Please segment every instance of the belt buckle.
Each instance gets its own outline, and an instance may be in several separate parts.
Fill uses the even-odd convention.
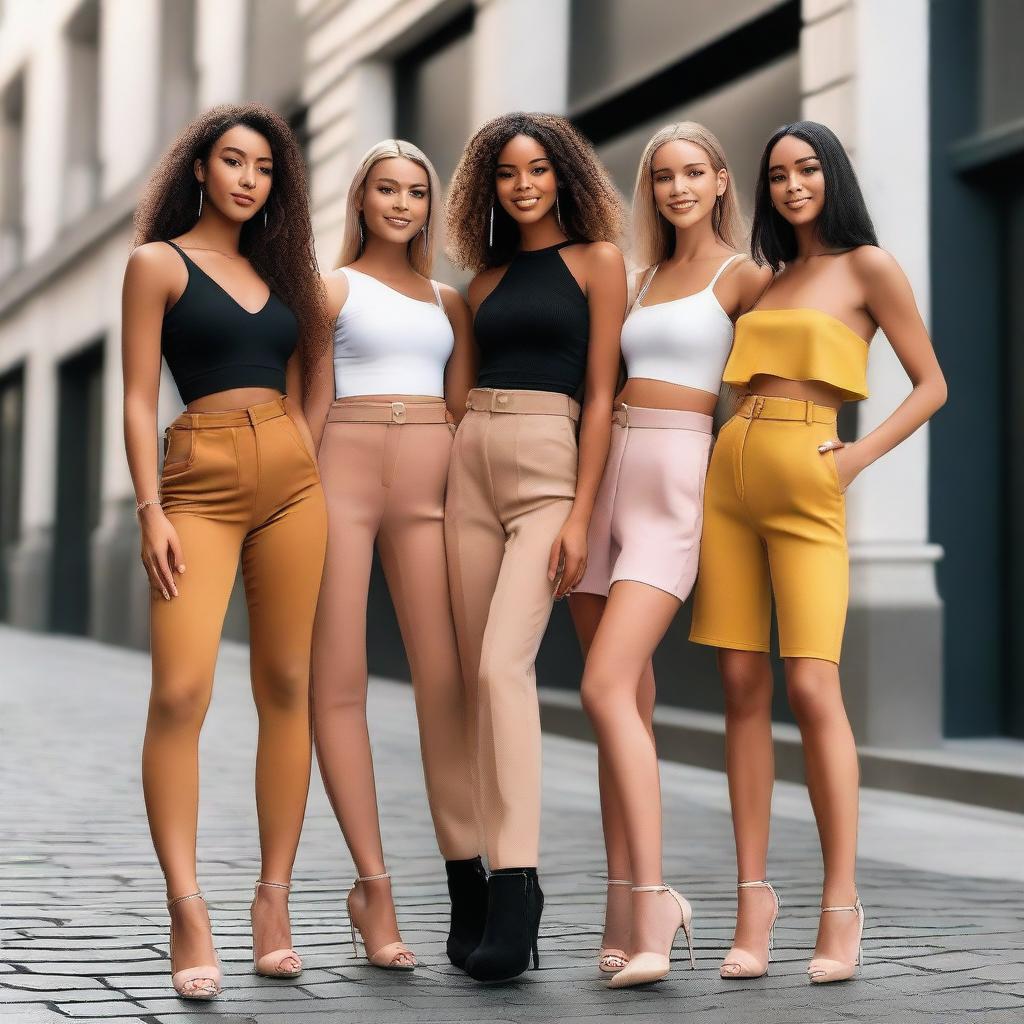
[[[621,403],[621,407],[620,411],[623,415],[623,423],[622,425],[628,428],[630,426],[629,417],[629,406],[625,403]]]
[[[503,407],[507,405],[509,400],[509,395],[500,391],[496,391],[493,396],[493,401],[497,407]]]
[[[404,402],[399,401],[391,402],[392,418],[392,422],[402,424],[406,422],[406,406]]]

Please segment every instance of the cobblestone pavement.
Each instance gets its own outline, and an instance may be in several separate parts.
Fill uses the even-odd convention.
[[[449,965],[443,955],[446,904],[442,865],[432,845],[417,757],[410,690],[402,684],[374,682],[371,715],[386,846],[405,934],[422,962],[413,975],[389,975],[353,958],[342,901],[352,866],[316,777],[291,900],[296,944],[308,966],[298,983],[263,980],[252,973],[246,911],[258,865],[251,778],[255,727],[242,647],[227,645],[222,653],[214,702],[204,734],[200,868],[226,973],[225,994],[212,1004],[183,1004],[170,993],[162,888],[143,815],[138,754],[147,698],[148,668],[145,655],[83,641],[23,634],[0,627],[0,926],[0,1018],[26,1024],[46,1024],[70,1018],[169,1024],[193,1016],[236,1024],[426,1022],[669,1021],[684,1017],[695,1024],[823,1024],[841,1021],[1018,1024],[1024,1017],[1024,961],[1021,817],[871,791],[864,795],[860,889],[867,911],[864,974],[853,983],[811,988],[803,975],[814,937],[820,868],[806,796],[798,786],[777,788],[772,874],[784,897],[772,972],[765,980],[725,983],[716,971],[731,936],[734,868],[725,786],[721,775],[677,765],[662,766],[668,820],[666,876],[694,901],[699,970],[690,973],[677,950],[671,980],[643,991],[608,991],[594,969],[603,898],[601,850],[593,746],[560,738],[546,739],[543,881],[548,900],[542,928],[540,969],[505,987],[479,987]]]

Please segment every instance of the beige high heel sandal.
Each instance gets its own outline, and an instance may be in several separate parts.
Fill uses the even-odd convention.
[[[730,950],[720,969],[720,977],[727,980],[762,977],[767,974],[774,946],[774,931],[782,903],[780,896],[767,880],[738,882],[737,888],[764,888],[770,891],[775,901],[775,911],[769,927],[766,954],[763,961],[757,958],[750,952],[734,945]],[[728,967],[736,967],[735,971],[727,971]]]
[[[171,917],[169,935],[169,956],[172,966],[172,986],[180,998],[195,1000],[209,1000],[220,994],[222,975],[216,952],[217,966],[201,965],[173,972],[173,917]],[[198,898],[205,903],[205,897],[199,891],[167,901],[169,916],[173,907],[185,901]]]
[[[357,932],[363,943],[364,954],[371,964],[381,969],[401,971],[413,971],[417,965],[415,954],[400,941],[387,944],[372,953],[368,952],[361,930],[352,913],[350,898],[359,883],[383,879],[390,879],[390,872],[385,872],[377,875],[357,877],[353,883],[346,900],[349,918],[352,946],[357,957],[359,953],[356,938]],[[403,956],[411,958],[411,963],[401,960]]]
[[[658,953],[642,951],[633,954],[626,966],[611,978],[608,984],[609,988],[623,988],[657,981],[666,977],[670,971],[670,956]],[[675,930],[670,947],[670,954],[679,930],[683,930],[687,943],[691,969],[696,969],[692,940],[692,909],[688,901],[672,888],[664,885],[655,886],[633,886],[631,892],[666,892],[675,900],[680,912],[680,921]]]
[[[607,974],[615,974],[622,970],[629,962],[629,957],[625,950],[612,947],[602,947],[599,952],[598,966],[600,971]],[[632,890],[632,882],[627,880],[607,879],[607,886],[629,886]]]
[[[857,969],[863,964],[862,941],[865,919],[864,910],[858,895],[853,906],[821,907],[821,912],[852,912],[858,915],[858,941],[857,958],[855,962],[849,963],[825,958],[815,957],[810,961],[807,971],[810,983],[820,984],[847,980],[853,977]]]
[[[303,967],[301,958],[294,949],[288,948],[275,950],[257,958],[254,939],[253,953],[254,971],[261,976],[275,978],[293,978],[301,974]],[[282,889],[290,893],[290,884],[277,883],[258,880],[255,884],[253,901],[250,908],[250,919],[254,909],[260,886]]]

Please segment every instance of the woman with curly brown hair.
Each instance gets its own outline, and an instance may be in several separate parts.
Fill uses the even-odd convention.
[[[540,729],[534,662],[554,601],[572,591],[585,571],[589,520],[607,455],[626,293],[623,258],[616,245],[622,219],[620,199],[589,144],[565,119],[551,115],[514,113],[487,122],[468,143],[450,187],[447,220],[452,261],[477,272],[468,289],[481,365],[453,446],[445,519],[453,611],[478,745],[479,794],[489,866],[488,913],[483,938],[465,965],[476,980],[506,980],[537,964],[537,935],[544,901],[538,879],[540,804]]]
[[[303,374],[328,344],[328,322],[313,251],[302,156],[285,121],[265,107],[218,106],[194,120],[172,144],[150,181],[136,215],[136,247],[128,262],[123,291],[124,428],[127,454],[138,502],[143,559],[151,584],[152,687],[143,753],[143,784],[152,837],[166,881],[172,932],[172,985],[184,999],[209,999],[219,993],[221,977],[204,900],[197,885],[198,739],[211,694],[222,624],[240,556],[249,613],[252,687],[259,718],[256,784],[262,867],[252,906],[254,969],[271,977],[295,977],[303,966],[291,943],[287,896],[307,795],[311,758],[308,703],[310,639],[325,550],[325,508],[311,440],[299,403]],[[161,358],[165,358],[186,408],[165,433],[163,466],[159,476],[153,455]]]

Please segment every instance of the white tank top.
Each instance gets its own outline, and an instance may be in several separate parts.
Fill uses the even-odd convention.
[[[454,346],[454,332],[444,309],[437,283],[431,280],[436,303],[414,299],[357,270],[345,267],[343,271],[349,281],[349,293],[336,321],[333,334],[333,354],[336,398],[381,394],[444,396],[444,369]]]
[[[689,387],[717,394],[721,388],[722,376],[733,342],[734,326],[714,294],[714,288],[724,270],[741,255],[736,253],[722,263],[707,286],[698,293],[644,307],[641,302],[657,271],[657,267],[648,275],[622,328],[621,349],[626,365],[628,378],[647,378]]]

